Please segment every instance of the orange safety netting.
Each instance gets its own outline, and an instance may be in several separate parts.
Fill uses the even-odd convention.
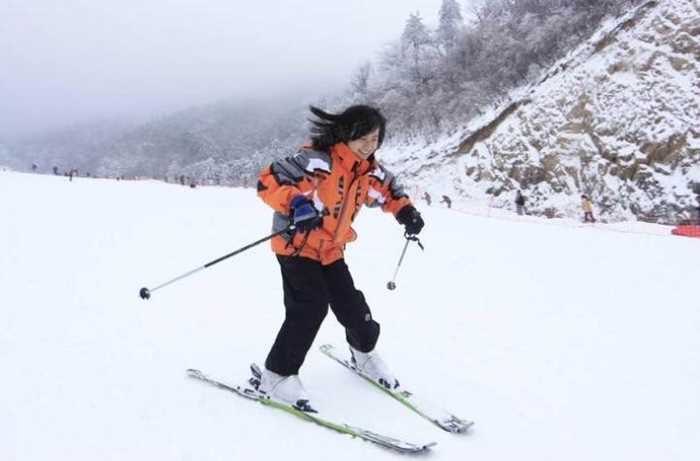
[[[684,236],[691,237],[700,238],[700,225],[679,225],[671,231],[673,235]]]

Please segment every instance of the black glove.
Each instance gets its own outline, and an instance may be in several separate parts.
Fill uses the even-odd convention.
[[[312,201],[304,196],[300,195],[294,198],[291,202],[291,210],[290,214],[292,223],[295,227],[295,231],[307,232],[312,230],[321,226],[322,222],[322,218]]]
[[[396,218],[400,224],[404,225],[406,233],[410,235],[416,235],[420,233],[425,224],[418,210],[412,205],[406,205],[397,213]]]

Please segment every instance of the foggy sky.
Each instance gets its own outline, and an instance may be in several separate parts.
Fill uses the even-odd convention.
[[[375,57],[384,44],[399,37],[410,12],[419,11],[428,25],[436,25],[441,0],[45,0],[0,0],[0,138],[26,134],[99,118],[143,118],[225,98],[262,95],[267,97],[299,92],[328,91],[346,84],[352,72],[362,63]]]

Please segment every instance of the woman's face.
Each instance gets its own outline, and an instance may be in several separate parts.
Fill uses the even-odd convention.
[[[373,154],[377,149],[379,142],[379,127],[362,137],[348,142],[347,145],[357,156],[365,160]]]

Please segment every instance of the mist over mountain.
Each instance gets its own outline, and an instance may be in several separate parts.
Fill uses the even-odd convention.
[[[50,172],[55,165],[61,172],[76,168],[83,174],[90,173],[94,176],[157,177],[185,175],[200,181],[217,179],[224,183],[236,183],[256,170],[271,155],[294,152],[304,139],[306,131],[304,125],[306,106],[301,102],[290,99],[278,102],[262,101],[224,101],[192,108],[158,118],[144,124],[132,125],[124,123],[104,122],[79,126],[6,146],[0,163],[21,170],[28,170],[32,164],[38,165],[39,172]]]
[[[152,122],[125,133],[107,146],[107,155],[95,165],[97,173],[103,175],[190,176],[201,181],[217,180],[226,183],[233,183],[248,177],[258,170],[270,155],[283,155],[293,153],[305,138],[304,121],[305,106],[301,103],[222,102],[181,112]]]
[[[698,6],[690,1],[537,0],[473,2],[467,8],[454,0],[443,0],[436,27],[429,27],[419,13],[410,13],[401,36],[387,45],[381,54],[358,68],[343,92],[273,101],[231,100],[191,108],[141,124],[103,123],[79,127],[17,143],[0,144],[0,163],[22,171],[38,163],[38,171],[78,169],[92,175],[167,178],[187,176],[198,182],[252,185],[260,168],[272,159],[293,153],[308,137],[309,102],[334,111],[353,103],[377,104],[389,118],[388,136],[380,156],[417,191],[444,194],[467,200],[480,200],[499,207],[513,208],[512,197],[518,188],[526,193],[530,213],[549,216],[576,216],[579,194],[590,194],[604,220],[639,219],[669,223],[692,217],[697,173],[698,132],[693,126],[698,114]]]

